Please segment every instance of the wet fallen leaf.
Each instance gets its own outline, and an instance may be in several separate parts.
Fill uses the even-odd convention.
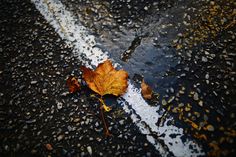
[[[212,156],[216,157],[220,156],[220,149],[217,143],[213,142],[211,142],[210,144],[209,142],[209,146],[213,149],[212,151],[208,153],[208,156]]]
[[[53,150],[53,148],[51,144],[46,144],[45,146],[48,151],[49,149],[49,151]]]
[[[210,131],[214,131],[214,127],[213,126],[209,124],[210,125],[205,126],[204,129],[205,130]]]
[[[228,128],[227,131],[224,132],[225,134],[232,137],[236,137],[236,131],[232,129]]]
[[[67,80],[66,82],[68,87],[69,87],[69,92],[72,93],[76,92],[76,91],[80,90],[80,84],[78,82],[77,78],[73,76],[70,76]]]
[[[144,81],[144,80],[143,78],[141,85],[141,90],[142,96],[146,99],[151,99],[152,97],[153,92],[149,85],[147,85]]]
[[[200,139],[200,140],[204,140],[207,141],[207,136],[204,134],[200,134],[196,133],[195,135],[194,133],[194,137]]]
[[[208,154],[209,157],[217,157],[224,156],[228,156],[229,152],[228,150],[224,149],[222,149],[220,148],[218,143],[214,141],[208,144],[211,149],[212,147],[212,149]]]
[[[127,82],[128,77],[128,73],[126,71],[122,70],[118,70],[118,71],[113,67],[111,62],[110,60],[106,60],[106,61],[98,65],[98,67],[94,71],[88,68],[84,67],[81,68],[83,72],[83,77],[90,89],[102,96],[106,95],[107,94],[111,94],[117,96],[124,94],[126,92],[128,85],[128,80]]]
[[[101,96],[101,98],[97,98],[100,102],[100,108],[101,118],[104,125],[104,132],[106,137],[111,135],[108,128],[104,115],[104,111],[108,112],[112,109],[108,106],[107,106],[103,100],[103,96],[109,94],[117,96],[119,96],[125,93],[127,89],[128,85],[128,74],[126,71],[122,70],[117,70],[112,66],[112,62],[110,60],[106,60],[105,62],[99,64],[97,68],[94,70],[85,67],[81,67],[81,68],[83,72],[83,77],[90,89],[97,93]]]
[[[199,126],[197,124],[190,120],[186,118],[187,119],[184,119],[185,122],[190,124],[193,128],[198,130],[199,128]]]

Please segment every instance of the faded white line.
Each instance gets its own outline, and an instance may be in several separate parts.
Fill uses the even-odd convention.
[[[162,156],[166,156],[169,154],[158,140],[163,140],[163,141],[170,151],[176,156],[182,157],[183,156],[195,156],[204,155],[200,146],[195,142],[188,139],[184,142],[181,139],[184,135],[183,129],[167,123],[173,119],[171,118],[167,118],[163,126],[156,126],[155,122],[156,123],[161,116],[157,111],[159,110],[159,107],[153,107],[148,105],[142,97],[141,94],[140,89],[137,88],[129,82],[127,93],[122,97],[124,98],[118,100],[123,107],[126,112],[130,114],[133,121],[139,128],[141,132],[147,136],[147,140],[152,143]],[[70,12],[66,10],[65,6],[58,0],[32,0],[36,7],[45,18],[55,29],[62,39],[65,39],[65,42],[73,48],[74,55],[79,57],[83,55],[92,62],[89,62],[84,63],[88,66],[96,66],[100,63],[109,58],[108,53],[104,52],[100,49],[96,47],[95,37],[89,33],[89,32]],[[154,133],[157,135],[165,135],[157,138],[152,135]],[[170,137],[171,134],[178,134],[174,139]]]

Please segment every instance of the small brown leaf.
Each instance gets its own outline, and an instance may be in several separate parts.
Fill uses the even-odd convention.
[[[146,99],[151,99],[152,97],[153,92],[150,86],[145,83],[143,78],[141,85],[141,90],[142,96]]]
[[[73,76],[70,76],[67,80],[66,82],[68,87],[69,87],[69,92],[71,93],[75,93],[73,92],[79,91],[80,87],[80,83],[79,85],[77,78]]]
[[[207,136],[205,134],[201,134],[198,133],[194,134],[194,137],[198,139],[207,141]]]
[[[113,67],[111,62],[110,60],[106,60],[106,61],[98,65],[98,67],[94,71],[88,68],[84,67],[81,68],[83,72],[83,77],[90,89],[102,96],[106,95],[107,94],[111,94],[117,96],[124,94],[126,92],[128,85],[128,80],[127,82],[128,77],[128,73],[126,71],[122,70],[118,70],[118,71]]]
[[[49,151],[53,150],[53,148],[51,144],[46,144],[45,146],[48,151],[49,149]]]
[[[214,125],[209,124],[208,125],[204,127],[204,130],[210,131],[214,131],[215,130],[213,126]]]

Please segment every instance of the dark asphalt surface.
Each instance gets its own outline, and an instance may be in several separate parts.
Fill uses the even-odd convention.
[[[228,0],[224,1],[220,0],[209,2],[199,0],[195,1],[159,1],[141,2],[132,0],[122,1],[80,1],[62,0],[69,10],[79,17],[81,21],[96,36],[101,48],[105,51],[109,51],[116,62],[120,63],[129,73],[132,81],[139,87],[142,76],[160,96],[158,105],[166,110],[166,116],[173,116],[175,125],[183,127],[187,135],[204,146],[204,151],[209,155],[232,156],[235,152],[236,120],[235,116],[236,106],[236,71],[235,64],[236,56],[235,52],[236,48],[236,28],[234,23],[235,17],[235,2]],[[22,2],[18,0],[2,0],[0,4],[0,104],[0,156],[89,156],[92,150],[93,156],[158,156],[158,152],[154,148],[138,130],[129,117],[116,102],[114,98],[110,98],[109,104],[113,107],[112,111],[106,114],[113,136],[107,139],[103,135],[103,127],[99,114],[99,102],[90,97],[91,91],[85,87],[78,94],[69,94],[65,82],[67,77],[72,74],[81,76],[79,69],[81,63],[73,56],[72,51],[64,42],[29,1]],[[53,150],[47,150],[46,144],[52,145]],[[159,121],[157,125],[162,125]]]
[[[138,130],[131,121],[128,115],[124,113],[114,100],[112,102],[113,110],[106,115],[110,130],[114,136],[105,139],[103,132],[103,125],[99,113],[99,102],[90,97],[91,91],[84,87],[82,91],[77,94],[69,94],[66,85],[66,78],[71,74],[80,75],[79,68],[80,64],[77,59],[72,56],[71,49],[67,47],[50,25],[44,19],[31,3],[28,1],[23,2],[19,0],[0,1],[0,13],[1,17],[0,24],[1,51],[0,60],[0,119],[0,157],[19,156],[64,156],[68,157],[73,156],[87,156],[91,153],[95,156],[132,156],[134,153],[137,156],[156,156],[158,155],[154,148]],[[53,147],[52,151],[47,150],[45,144],[49,144]]]
[[[224,0],[207,1],[201,0],[191,1],[187,0],[171,1],[138,1],[134,0],[120,1],[84,1],[62,0],[69,10],[75,14],[85,26],[87,26],[97,37],[98,44],[104,51],[108,51],[111,57],[117,62],[121,64],[123,68],[129,72],[130,77],[137,86],[140,86],[140,82],[143,78],[160,96],[158,105],[165,109],[168,115],[175,117],[174,123],[178,126],[185,128],[185,132],[203,145],[206,152],[211,152],[215,155],[227,155],[235,153],[235,135],[236,87],[236,70],[235,65],[236,55],[235,10],[236,6],[235,1],[230,0],[222,1]]]

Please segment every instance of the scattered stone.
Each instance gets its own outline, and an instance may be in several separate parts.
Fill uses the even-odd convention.
[[[4,148],[6,151],[9,151],[9,146],[7,145],[5,145]]]
[[[57,102],[57,108],[58,110],[62,109],[63,105],[61,102]]]
[[[162,104],[163,106],[167,105],[167,103],[165,99],[162,100]]]
[[[92,150],[91,146],[89,146],[88,145],[87,150],[90,155],[92,155]]]
[[[61,93],[61,96],[66,96],[70,94],[69,91],[68,91]]]
[[[202,59],[203,62],[207,62],[208,61],[206,57],[203,56]]]
[[[62,141],[60,140],[64,139],[64,135],[62,134],[58,136],[57,139],[58,141]]]
[[[181,103],[177,106],[179,107],[183,107],[184,105],[185,104]]]
[[[37,83],[38,82],[34,80],[34,81],[29,82],[32,84],[30,85],[33,85]]]
[[[36,154],[37,152],[37,150],[36,149],[32,149],[31,152],[31,154]]]
[[[184,94],[186,92],[184,90],[180,90],[179,92],[180,94]]]
[[[42,92],[43,94],[47,94],[47,89],[43,89]]]
[[[174,93],[174,88],[171,87],[170,90],[171,93]]]
[[[73,122],[78,123],[80,120],[80,118],[75,118],[73,121]]]
[[[189,107],[185,107],[185,111],[187,112],[191,110],[191,108]]]
[[[175,98],[173,95],[168,101],[168,103],[171,103]]]
[[[147,5],[146,7],[145,5],[144,10],[146,10],[147,12],[148,8]]]
[[[203,101],[201,100],[198,102],[199,106],[203,107]]]
[[[119,123],[120,125],[124,125],[124,120],[120,120]]]
[[[193,99],[196,101],[200,100],[199,99],[198,93],[196,91],[193,96]]]
[[[27,120],[26,122],[27,124],[31,124],[36,122],[36,119],[31,119],[33,120]]]

